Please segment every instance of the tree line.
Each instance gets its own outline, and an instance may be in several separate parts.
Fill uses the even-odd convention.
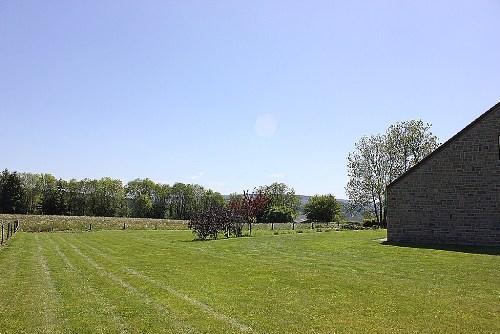
[[[157,183],[149,179],[136,179],[124,185],[121,180],[106,177],[99,179],[68,180],[56,179],[52,174],[38,174],[11,172],[6,169],[0,175],[0,213],[36,214],[55,215],[125,217],[185,219],[189,219],[204,207],[224,203],[224,197],[220,194],[196,184],[176,183],[172,185]]]
[[[251,227],[251,223],[291,223],[300,211],[300,200],[293,188],[283,183],[276,183],[255,188],[253,192],[233,193],[226,199],[219,193],[195,184],[176,183],[172,185],[157,183],[149,179],[136,179],[124,185],[121,180],[111,178],[72,180],[57,179],[50,174],[19,173],[5,169],[0,175],[0,213],[18,214],[123,217],[146,218],[163,218],[189,220],[195,217],[209,217],[210,210],[221,212],[228,208],[233,212],[238,211],[238,217],[244,217],[243,221]],[[319,207],[313,198],[310,206],[304,211],[313,220],[333,220],[340,211],[335,199],[331,194],[328,201],[324,203],[335,206],[329,211]],[[329,216],[324,216],[326,211],[335,213]],[[222,222],[225,215],[218,215]]]

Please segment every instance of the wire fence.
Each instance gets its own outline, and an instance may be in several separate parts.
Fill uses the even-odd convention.
[[[16,220],[12,222],[1,222],[1,232],[0,245],[2,245],[8,241],[9,239],[13,237],[15,233],[19,230],[20,225],[19,220]]]

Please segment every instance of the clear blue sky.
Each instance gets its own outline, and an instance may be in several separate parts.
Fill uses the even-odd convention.
[[[346,181],[346,157],[361,136],[381,132],[394,121],[420,118],[433,124],[433,131],[443,142],[500,100],[500,1],[141,1],[26,1],[0,0],[0,112],[2,143],[0,168],[30,172],[49,172],[64,179],[109,176],[127,181],[139,177],[167,183],[178,181],[199,183],[224,193],[239,191],[275,181],[285,182],[302,194],[332,193],[343,199]]]

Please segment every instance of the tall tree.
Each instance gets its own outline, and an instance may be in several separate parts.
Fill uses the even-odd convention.
[[[439,145],[437,138],[430,131],[431,125],[418,120],[397,123],[390,126],[385,135],[374,135],[367,137],[363,137],[355,145],[355,150],[349,154],[347,167],[349,180],[346,188],[346,192],[351,202],[359,208],[371,207],[379,223],[386,223],[386,186],[433,151]]]
[[[111,217],[116,216],[121,216],[124,211],[125,205],[125,194],[123,186],[121,180],[106,177],[101,179],[96,182],[96,186],[94,214],[98,216],[107,216]]]
[[[420,161],[439,146],[438,138],[430,132],[431,124],[425,123],[421,120],[409,120],[411,121],[399,122],[394,124],[389,127],[385,135],[385,145],[388,156],[388,166],[390,169],[390,176],[391,182]]]
[[[153,197],[152,218],[165,218],[168,211],[169,199],[171,188],[168,184],[156,184],[154,188]]]
[[[130,213],[132,217],[148,218],[152,216],[153,211],[153,200],[154,190],[156,186],[154,182],[149,179],[136,179],[128,183],[126,187],[126,193],[128,201],[129,201]]]
[[[81,216],[85,215],[85,206],[86,206],[84,190],[83,187],[84,181],[78,181],[72,178],[67,184],[67,188],[66,195],[67,199],[68,215],[77,216]]]
[[[24,207],[27,214],[36,214],[40,213],[41,209],[42,193],[42,182],[40,174],[24,173],[20,173],[19,175],[21,179],[23,190],[23,197]]]
[[[44,174],[43,196],[42,201],[42,210],[43,214],[54,215],[62,215],[67,214],[66,187],[66,181],[61,179],[57,180],[50,174]]]
[[[24,190],[22,186],[22,182],[20,177],[17,172],[9,172],[6,168],[0,175],[0,213],[25,213],[24,200]]]

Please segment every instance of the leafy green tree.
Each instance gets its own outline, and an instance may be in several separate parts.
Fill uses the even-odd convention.
[[[309,220],[316,222],[321,222],[325,223],[339,220],[341,211],[340,206],[334,195],[329,194],[327,195],[316,195],[310,198],[308,202],[304,208],[304,212]]]
[[[80,193],[82,197],[75,195],[74,201],[77,203],[83,199],[83,215],[88,216],[96,216],[97,196],[96,197],[98,185],[96,180],[85,178],[79,182],[79,190],[75,190]]]
[[[438,147],[438,139],[430,131],[431,125],[418,120],[400,122],[390,126],[384,135],[363,136],[355,145],[355,150],[348,155],[348,167],[347,165],[349,181],[346,187],[346,193],[353,204],[360,209],[371,206],[378,223],[384,224],[386,220],[386,187],[394,180],[416,164]]]
[[[96,181],[95,200],[94,215],[99,216],[107,216],[112,217],[121,215],[125,206],[125,194],[123,186],[121,180],[113,179],[106,177]]]
[[[294,189],[283,183],[272,183],[274,184],[259,187],[258,191],[262,193],[268,200],[267,206],[262,215],[257,218],[257,222],[262,223],[272,223],[270,224],[292,221],[298,214],[300,205],[300,201],[299,197],[295,195]]]
[[[24,173],[20,173],[19,176],[20,176],[23,190],[23,204],[27,214],[38,214],[41,212],[42,190],[42,182],[40,174]]]
[[[389,160],[388,163],[391,182],[410,168],[419,162],[439,146],[438,138],[430,132],[431,124],[425,123],[421,120],[409,120],[411,121],[399,122],[391,125],[386,132],[385,137],[385,148]]]
[[[42,210],[44,214],[53,215],[63,215],[67,214],[66,189],[66,181],[61,179],[57,180],[50,175],[49,177],[46,173],[45,177],[46,176],[43,193],[42,204]]]
[[[294,189],[290,187],[283,183],[272,183],[274,184],[259,187],[258,191],[265,195],[269,199],[268,207],[285,207],[293,212],[294,216],[298,214],[298,212],[300,205],[300,200],[298,196],[296,196]]]
[[[274,224],[292,223],[294,219],[295,212],[291,208],[284,206],[271,206],[266,210],[265,217],[265,221],[270,222],[271,224],[271,228],[274,229]]]
[[[176,219],[190,219],[199,212],[203,210],[208,206],[218,205],[219,206],[224,205],[224,199],[222,195],[216,192],[204,189],[202,186],[194,184],[175,183],[170,190],[168,209],[168,217]]]
[[[188,200],[189,201],[187,193],[187,186],[182,183],[175,183],[172,187],[170,195],[169,206],[169,217],[176,219],[183,219],[186,215],[187,209],[186,209]]]
[[[71,179],[67,184],[66,198],[68,210],[68,215],[77,216],[81,216],[85,215],[86,204],[86,200],[83,187],[85,180],[80,181],[74,180],[76,179]]]
[[[153,216],[153,201],[156,184],[149,179],[136,179],[128,183],[126,187],[126,195],[129,202],[130,213],[132,217],[148,218]]]
[[[155,218],[165,218],[167,214],[170,198],[171,186],[164,184],[156,184],[154,188],[153,194],[153,198],[152,217]]]
[[[17,172],[10,173],[6,168],[0,175],[0,213],[25,213],[24,198],[24,190],[22,186],[21,178]]]
[[[213,190],[205,190],[202,199],[201,207],[203,208],[216,207],[223,207],[225,206],[225,202],[224,198],[220,193],[212,191]]]

